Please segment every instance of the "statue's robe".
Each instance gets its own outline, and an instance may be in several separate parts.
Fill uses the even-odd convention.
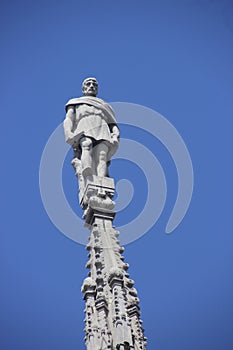
[[[74,108],[74,115],[73,126],[72,131],[74,135],[74,141],[77,146],[79,146],[79,141],[83,136],[90,137],[93,141],[94,146],[99,142],[105,141],[108,145],[109,149],[108,160],[110,160],[111,156],[115,153],[117,149],[117,145],[113,145],[111,141],[111,129],[116,123],[114,113],[111,107],[101,99],[96,97],[88,96],[84,96],[79,98],[74,98],[68,101],[66,105],[66,111],[70,105]]]

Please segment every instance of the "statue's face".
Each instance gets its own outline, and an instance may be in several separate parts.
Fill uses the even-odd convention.
[[[98,92],[98,84],[96,80],[94,79],[91,79],[87,80],[83,82],[82,91],[85,96],[96,96]]]

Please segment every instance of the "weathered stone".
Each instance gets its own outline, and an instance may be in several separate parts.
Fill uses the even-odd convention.
[[[83,283],[82,290],[86,304],[85,312],[86,334],[85,339],[87,350],[146,350],[146,340],[140,317],[139,301],[133,280],[129,279],[128,269],[129,265],[125,263],[122,255],[124,248],[119,245],[119,233],[112,224],[116,213],[113,209],[115,204],[112,200],[115,191],[114,180],[108,177],[108,172],[107,168],[111,159],[117,148],[119,139],[119,131],[111,107],[102,100],[96,98],[98,90],[98,85],[95,78],[88,78],[83,83],[82,90],[85,96],[70,100],[66,106],[67,113],[64,125],[66,140],[74,149],[74,156],[72,163],[79,182],[79,202],[84,211],[85,224],[90,230],[89,242],[86,247],[89,253],[86,267],[90,270],[87,277]]]

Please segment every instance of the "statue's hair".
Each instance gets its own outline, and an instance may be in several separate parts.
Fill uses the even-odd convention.
[[[89,81],[90,80],[92,80],[96,82],[98,86],[98,82],[96,78],[92,77],[89,77],[85,79],[84,80],[82,84],[82,88],[85,84],[85,83]]]

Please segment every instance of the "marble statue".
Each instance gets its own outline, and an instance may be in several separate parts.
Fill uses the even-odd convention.
[[[111,107],[101,99],[96,97],[98,92],[98,81],[94,78],[88,78],[83,81],[82,88],[83,96],[78,98],[74,98],[68,101],[66,105],[66,117],[64,123],[64,127],[66,142],[72,146],[74,150],[74,158],[72,163],[75,169],[80,182],[84,181],[89,176],[108,177],[108,166],[110,163],[111,158],[118,148],[119,138],[120,133],[115,120],[114,113]]]

